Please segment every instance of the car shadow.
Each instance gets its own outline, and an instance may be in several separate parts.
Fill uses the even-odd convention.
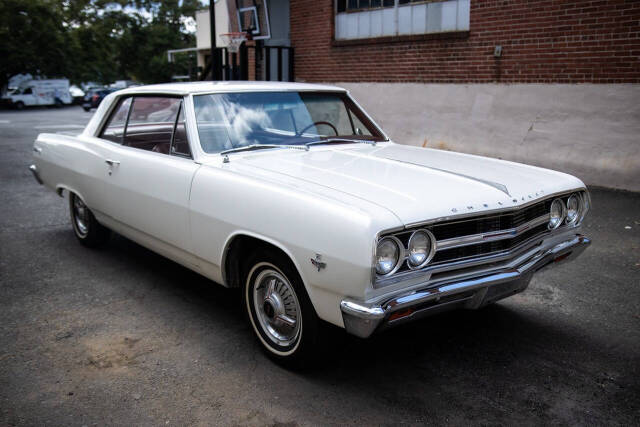
[[[418,363],[427,360],[443,363],[457,362],[461,367],[468,363],[469,368],[476,368],[481,361],[492,363],[506,363],[525,354],[530,354],[544,348],[547,342],[569,342],[571,338],[564,329],[540,317],[540,313],[525,313],[499,302],[480,310],[459,310],[429,317],[373,335],[368,339],[360,339],[347,333],[342,329],[326,323],[322,339],[326,345],[317,359],[320,363],[312,369],[303,372],[311,377],[326,378],[327,373],[336,369],[362,374],[379,368],[378,364],[393,365],[396,373],[411,374],[411,361]],[[102,255],[121,263],[134,263],[135,268],[153,272],[153,286],[175,295],[192,306],[207,313],[212,322],[223,320],[221,327],[228,325],[230,319],[244,324],[248,335],[252,338],[253,333],[246,322],[239,290],[226,288],[115,233]]]

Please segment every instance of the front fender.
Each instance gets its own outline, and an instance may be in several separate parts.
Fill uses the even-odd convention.
[[[378,206],[367,205],[367,202],[333,198],[328,194],[319,194],[308,186],[303,188],[273,183],[221,167],[208,166],[199,169],[193,181],[190,201],[192,237],[194,252],[216,267],[212,278],[224,283],[223,267],[228,246],[234,237],[242,234],[260,239],[279,248],[288,255],[297,269],[318,315],[323,319],[338,325],[343,325],[339,305],[341,299],[348,296],[362,298],[371,283],[371,267],[374,238],[379,230],[397,225],[397,217]],[[319,270],[311,261],[317,253],[326,267]]]

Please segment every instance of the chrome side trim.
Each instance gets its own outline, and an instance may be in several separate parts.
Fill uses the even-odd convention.
[[[380,303],[362,302],[347,298],[342,300],[340,304],[345,328],[349,333],[365,338],[369,336],[380,326],[400,323],[404,319],[389,317],[394,313],[407,309],[415,310],[407,315],[407,320],[415,314],[425,314],[458,306],[450,302],[463,303],[466,308],[478,308],[489,301],[499,299],[524,290],[535,272],[551,263],[576,258],[592,241],[583,235],[576,235],[569,239],[540,249],[534,255],[525,257],[518,265],[508,267],[492,273],[461,279],[454,279],[435,286],[427,281],[424,286],[410,292],[400,291],[383,298]],[[501,294],[497,297],[488,295],[491,287],[510,283],[507,294]]]
[[[442,250],[473,245],[477,244],[514,238],[530,229],[549,221],[549,214],[546,214],[528,222],[516,228],[501,230],[490,232],[464,236],[437,241],[437,250]]]

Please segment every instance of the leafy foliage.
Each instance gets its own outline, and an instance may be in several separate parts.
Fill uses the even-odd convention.
[[[199,0],[132,1],[76,0],[57,1],[53,0],[1,0],[0,6],[0,87],[4,85],[10,76],[20,73],[28,73],[50,77],[66,77],[76,83],[90,81],[108,83],[118,79],[131,79],[146,83],[170,81],[172,75],[189,73],[189,58],[183,57],[175,63],[168,63],[166,50],[195,46],[195,37],[185,28],[185,19],[194,17],[196,10],[201,7]]]

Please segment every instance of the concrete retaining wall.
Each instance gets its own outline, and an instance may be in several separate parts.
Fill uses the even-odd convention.
[[[343,83],[337,85],[347,88],[355,98],[374,118],[395,142],[483,155],[532,164],[573,174],[588,184],[635,191],[640,191],[640,85],[544,84],[416,84],[390,83]]]

